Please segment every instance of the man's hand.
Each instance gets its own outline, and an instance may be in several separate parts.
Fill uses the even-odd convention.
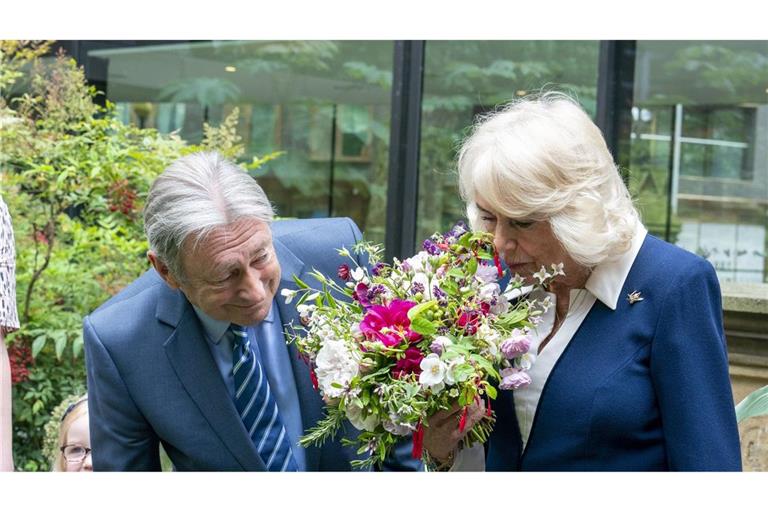
[[[429,418],[427,422],[429,426],[424,426],[424,447],[429,452],[430,456],[440,462],[450,461],[459,443],[478,421],[484,416],[485,412],[482,402],[478,400],[468,406],[464,429],[460,432],[459,425],[461,416],[464,409],[457,403],[447,410],[441,411]]]

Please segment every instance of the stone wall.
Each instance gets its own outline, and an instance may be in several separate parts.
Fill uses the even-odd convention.
[[[768,284],[750,284],[722,283],[723,299],[724,325],[729,354],[730,372],[734,396],[734,403],[738,404],[742,400],[750,393],[768,384]],[[739,426],[742,449],[742,462],[745,471],[768,471],[768,415],[745,420]]]

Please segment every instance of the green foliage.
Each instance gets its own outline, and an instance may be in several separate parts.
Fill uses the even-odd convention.
[[[216,149],[232,160],[244,153],[236,129],[238,114],[236,110],[218,127],[204,126],[205,135],[201,145],[190,145],[176,136],[126,125],[118,120],[113,105],[100,106],[94,102],[98,91],[87,84],[82,69],[61,53],[47,66],[39,58],[49,46],[43,43],[3,42],[0,46],[0,189],[12,215],[16,241],[17,263],[17,299],[22,329],[8,337],[9,342],[30,347],[35,359],[28,379],[13,385],[14,456],[18,470],[47,470],[48,458],[42,453],[44,430],[52,409],[68,395],[82,392],[85,385],[82,330],[82,318],[148,268],[141,210],[152,181],[170,162],[190,152]],[[11,93],[17,81],[23,77],[29,86],[24,94]]]

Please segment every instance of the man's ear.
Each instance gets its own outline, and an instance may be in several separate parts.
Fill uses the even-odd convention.
[[[154,268],[160,276],[172,289],[176,289],[180,288],[180,284],[177,280],[171,273],[169,267],[161,260],[158,257],[154,251],[151,250],[146,253],[148,258]]]

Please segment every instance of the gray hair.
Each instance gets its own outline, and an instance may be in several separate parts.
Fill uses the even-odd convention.
[[[181,251],[185,242],[198,243],[216,228],[228,225],[242,218],[250,218],[270,224],[274,215],[274,210],[265,193],[255,180],[241,168],[225,159],[218,152],[200,152],[188,155],[175,161],[155,180],[150,189],[144,211],[144,227],[150,248],[168,267],[173,276],[183,280],[183,270],[181,262]]]
[[[460,192],[467,205],[468,217],[473,229],[484,229],[474,200],[479,196],[494,210],[512,219],[548,221],[556,238],[575,261],[590,268],[606,260],[613,259],[628,250],[639,220],[639,216],[600,131],[577,102],[563,93],[550,92],[514,101],[479,120],[460,148],[458,163]]]

